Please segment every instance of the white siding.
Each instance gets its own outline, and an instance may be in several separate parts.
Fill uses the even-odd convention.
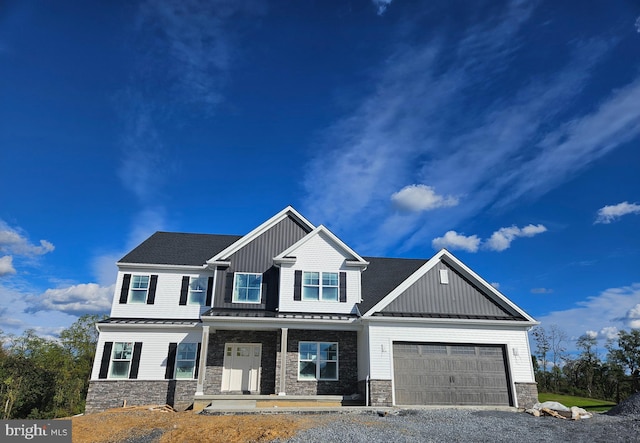
[[[125,331],[104,331],[100,333],[91,378],[93,380],[97,380],[98,378],[105,342],[143,342],[140,358],[140,363],[138,375],[138,380],[163,380],[165,376],[169,343],[173,342],[178,343],[201,343],[202,332],[200,328],[193,328],[189,331],[185,330],[171,331],[135,329],[131,328]]]
[[[213,274],[175,271],[166,271],[154,269],[142,269],[134,271],[119,271],[113,298],[111,317],[120,318],[158,318],[167,319],[171,318],[184,319],[198,319],[201,313],[209,309],[207,306],[189,305],[180,306],[179,302],[182,280],[183,276],[207,278]],[[132,303],[120,304],[119,301],[123,279],[123,275],[128,273],[134,275],[158,275],[154,304]]]
[[[295,251],[296,261],[293,265],[282,265],[280,276],[280,291],[279,312],[343,313],[348,314],[356,312],[356,305],[360,300],[361,287],[360,280],[360,268],[345,266],[345,260],[351,257],[345,255],[341,248],[337,247],[327,236],[320,234],[312,238]],[[295,270],[318,272],[346,272],[347,282],[347,299],[346,303],[323,301],[293,301],[294,285],[294,274]]]
[[[529,345],[526,331],[513,329],[500,329],[478,326],[418,326],[398,326],[375,324],[370,324],[369,328],[371,372],[371,379],[391,380],[393,363],[392,346],[393,341],[459,343],[490,344],[506,345],[512,382],[535,382],[533,374]]]

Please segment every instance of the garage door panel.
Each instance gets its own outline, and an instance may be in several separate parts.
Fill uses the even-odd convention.
[[[440,344],[394,343],[394,378],[396,405],[510,405],[509,383],[506,368],[503,346]]]

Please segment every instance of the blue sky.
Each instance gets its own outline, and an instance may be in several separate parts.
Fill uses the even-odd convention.
[[[618,329],[640,327],[640,4],[632,1],[602,2],[510,1],[234,1],[162,0],[115,2],[4,2],[0,7],[0,330],[17,335],[29,327],[51,337],[84,313],[107,313],[113,294],[117,259],[156,230],[242,235],[290,204],[316,225],[324,224],[362,255],[428,258],[444,246],[544,325],[556,324],[574,338],[588,331],[604,341]]]

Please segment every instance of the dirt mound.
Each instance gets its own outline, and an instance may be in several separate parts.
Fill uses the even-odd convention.
[[[608,415],[618,416],[619,415],[625,416],[636,415],[640,415],[640,393],[636,393],[621,402],[606,413]]]
[[[301,416],[271,415],[243,415],[213,416],[200,415],[191,411],[181,412],[171,412],[160,410],[146,410],[142,407],[114,409],[101,413],[73,417],[72,422],[73,428],[72,433],[74,443],[92,443],[137,442],[148,441],[193,443],[219,441],[234,443],[247,442],[269,442],[277,439],[286,440],[302,429],[317,425],[323,418],[316,418]]]

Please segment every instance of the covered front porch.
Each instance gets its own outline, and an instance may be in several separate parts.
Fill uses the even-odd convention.
[[[201,410],[209,406],[218,410],[288,407],[335,407],[358,404],[364,404],[364,397],[358,391],[357,348],[357,325],[352,317],[315,319],[311,322],[300,318],[272,319],[239,318],[218,316],[203,321],[200,367],[205,369],[199,372],[194,400],[194,410]]]

